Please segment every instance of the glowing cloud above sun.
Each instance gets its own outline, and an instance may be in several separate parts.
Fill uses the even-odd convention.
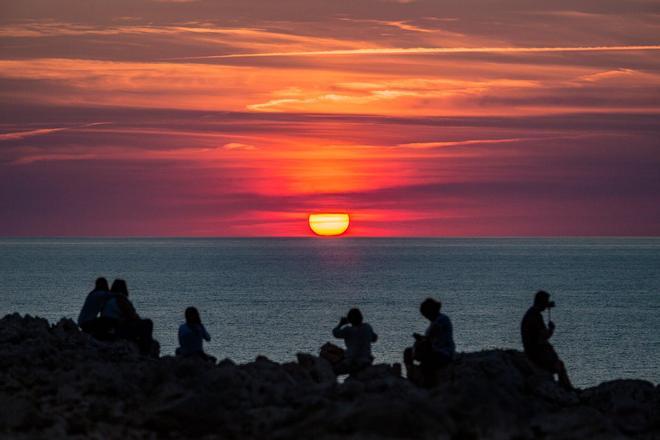
[[[349,228],[350,218],[347,213],[318,213],[309,215],[309,224],[312,231],[319,236],[337,236],[342,234]]]

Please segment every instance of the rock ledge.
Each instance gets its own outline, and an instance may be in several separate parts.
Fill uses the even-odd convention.
[[[227,359],[216,365],[167,357],[156,359],[142,357],[130,343],[99,343],[79,331],[73,321],[64,319],[52,326],[44,319],[14,314],[0,319],[0,437],[23,438],[104,438],[343,439],[347,438],[492,439],[660,438],[660,388],[648,382],[635,380],[610,381],[577,393],[564,391],[542,372],[529,363],[523,354],[514,350],[494,350],[461,354],[456,363],[442,372],[440,386],[429,390],[419,389],[398,375],[398,369],[380,363],[339,384],[326,361],[313,355],[299,353],[296,362],[279,364],[262,357],[240,366]]]

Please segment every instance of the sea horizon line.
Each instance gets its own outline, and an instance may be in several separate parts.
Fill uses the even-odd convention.
[[[421,235],[417,236],[407,235],[379,236],[355,236],[351,235],[333,236],[314,236],[302,235],[280,236],[246,236],[200,235],[84,235],[76,236],[72,235],[34,236],[0,236],[0,240],[43,239],[136,239],[153,240],[172,239],[193,240],[197,239],[201,240],[218,239],[225,240],[262,239],[313,239],[327,241],[360,239],[358,240],[417,239],[660,239],[660,235]]]

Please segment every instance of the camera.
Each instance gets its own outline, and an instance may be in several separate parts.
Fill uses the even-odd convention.
[[[555,303],[554,301],[549,301],[547,305],[548,308],[554,308],[556,304]]]

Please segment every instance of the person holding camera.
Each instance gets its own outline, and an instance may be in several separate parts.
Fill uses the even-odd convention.
[[[524,351],[528,358],[538,366],[543,369],[557,375],[560,384],[568,389],[573,389],[564,364],[560,359],[553,347],[549,341],[553,334],[555,329],[555,323],[548,319],[547,328],[542,315],[542,311],[555,307],[555,302],[550,300],[550,295],[547,291],[540,290],[535,294],[534,303],[525,314],[521,323],[521,333]]]
[[[455,344],[453,338],[453,328],[450,318],[445,314],[441,313],[442,303],[432,298],[428,298],[420,304],[420,312],[430,323],[424,335],[414,333],[415,342],[413,347],[407,348],[404,352],[404,362],[407,372],[407,377],[412,381],[420,385],[428,387],[434,386],[437,381],[437,370],[451,363],[455,354]],[[419,361],[419,365],[415,365],[414,360]]]
[[[341,318],[338,325],[333,330],[333,336],[344,340],[346,347],[344,354],[343,359],[333,366],[335,374],[353,374],[371,365],[374,359],[371,352],[371,344],[377,341],[378,337],[371,327],[368,323],[363,322],[363,316],[360,310],[356,308],[352,308],[348,313],[346,317]]]

